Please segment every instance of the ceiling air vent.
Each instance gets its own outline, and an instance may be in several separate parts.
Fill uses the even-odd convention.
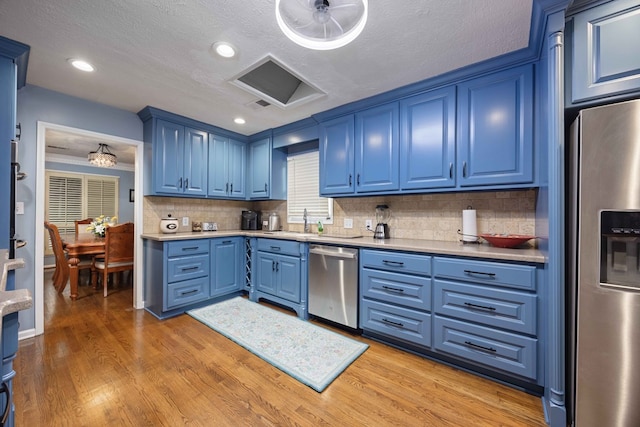
[[[277,61],[272,57],[268,56],[263,59],[239,75],[233,78],[230,82],[235,85],[261,98],[264,103],[276,105],[282,108],[287,108],[302,104],[318,98],[325,95],[321,90],[309,83]]]

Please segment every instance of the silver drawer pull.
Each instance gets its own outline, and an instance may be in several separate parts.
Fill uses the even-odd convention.
[[[383,284],[382,288],[388,291],[399,293],[403,293],[404,291],[404,289],[392,287],[384,285]]]
[[[273,251],[279,251],[282,249],[278,246],[270,246],[270,249]]]
[[[404,327],[404,325],[402,323],[391,321],[385,318],[381,318],[382,322],[389,324],[393,326],[400,327]]]
[[[200,268],[197,266],[192,266],[194,267],[189,267],[181,268],[181,269],[183,272],[188,271],[198,270]]]
[[[496,309],[496,308],[489,306],[484,306],[471,303],[467,302],[465,302],[464,305],[470,308],[485,310],[491,311],[495,311]]]
[[[196,250],[199,248],[197,247],[185,247],[181,249],[183,250],[181,251],[189,251]]]
[[[490,278],[495,278],[496,274],[494,273],[481,272],[477,271],[469,270],[464,270],[464,273],[470,275],[476,275],[487,276]]]
[[[491,353],[495,353],[498,351],[497,350],[491,347],[487,347],[476,344],[469,341],[465,341],[465,344],[470,347],[487,352]]]
[[[184,292],[183,293],[182,291],[181,296],[185,296],[197,293],[198,291],[198,289],[195,289],[190,291]]]
[[[389,260],[384,260],[382,261],[385,265],[386,264],[397,266],[403,266],[404,264],[404,262],[393,261]]]

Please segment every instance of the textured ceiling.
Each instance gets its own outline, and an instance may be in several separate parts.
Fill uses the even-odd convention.
[[[444,73],[528,46],[532,0],[400,0],[392,1],[370,0],[368,22],[362,34],[351,44],[333,51],[316,51],[303,48],[288,40],[277,26],[274,10],[275,1],[255,0],[0,0],[0,35],[31,46],[27,83],[134,112],[150,105],[247,135],[286,124],[338,106]],[[258,109],[253,106],[258,98],[229,83],[231,79],[269,54],[327,94],[319,99],[286,111],[274,105]],[[240,50],[237,57],[227,61],[211,54],[211,44],[222,40],[230,42]],[[93,63],[98,70],[89,74],[73,70],[66,61],[72,57],[82,57]],[[242,126],[232,123],[235,116],[243,116],[248,122]]]

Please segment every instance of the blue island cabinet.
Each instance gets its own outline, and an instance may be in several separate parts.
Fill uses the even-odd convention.
[[[13,244],[10,240],[10,211],[8,202],[12,183],[10,178],[11,162],[11,146],[10,141],[16,139],[16,97],[17,89],[25,85],[26,81],[27,65],[30,50],[29,46],[0,36],[0,168],[0,195],[5,201],[0,212],[0,247],[5,253]],[[3,425],[11,427],[15,425],[15,409],[12,398],[13,386],[13,380],[16,375],[12,365],[18,350],[18,313],[14,312],[3,317],[0,345],[2,356],[2,378],[1,383],[3,391],[0,395],[0,414],[4,414]],[[6,290],[15,290],[15,272],[11,269],[6,272]]]
[[[457,144],[458,166],[457,171],[458,185],[462,187],[525,184],[534,182],[533,98],[533,65],[525,65],[478,78],[458,84],[458,135]]]

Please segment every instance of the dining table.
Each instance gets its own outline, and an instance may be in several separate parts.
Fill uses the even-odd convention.
[[[71,234],[61,235],[64,250],[67,252],[69,272],[70,296],[72,300],[76,300],[78,296],[78,282],[79,272],[78,265],[82,257],[87,256],[103,255],[105,252],[105,238],[97,236],[91,233],[83,233],[75,234]],[[57,291],[62,292],[66,283]]]

